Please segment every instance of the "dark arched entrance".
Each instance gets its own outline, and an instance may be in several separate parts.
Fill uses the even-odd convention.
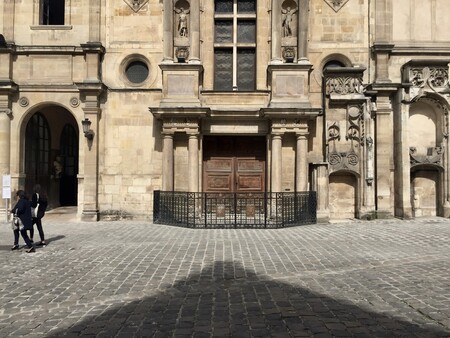
[[[49,204],[49,208],[53,208],[61,206],[76,206],[78,198],[77,193],[78,182],[77,182],[79,154],[79,133],[77,124],[71,113],[66,109],[60,106],[52,105],[53,106],[42,107],[31,116],[26,125],[25,130],[25,149],[24,168],[26,176],[25,179],[25,188],[28,194],[32,193],[34,185],[39,183],[48,196]]]

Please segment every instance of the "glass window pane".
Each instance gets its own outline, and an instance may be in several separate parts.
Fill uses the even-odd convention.
[[[232,42],[232,21],[230,20],[216,20],[215,23],[215,42],[217,43],[221,43]]]
[[[256,11],[256,1],[254,0],[238,0],[238,13],[255,13]]]
[[[233,0],[216,0],[215,3],[215,12],[218,13],[232,13],[233,11]]]
[[[232,90],[232,61],[233,63],[232,50],[230,49],[215,49],[215,79],[214,86],[215,90]]]
[[[255,43],[256,39],[256,26],[255,21],[251,20],[242,20],[238,21],[238,43]]]
[[[250,91],[255,90],[255,76],[256,66],[255,49],[239,49],[237,57],[237,64],[238,70],[237,68],[238,75],[237,73],[238,81],[238,90]]]

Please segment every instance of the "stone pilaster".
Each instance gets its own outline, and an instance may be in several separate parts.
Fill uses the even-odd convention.
[[[164,1],[163,18],[163,40],[164,44],[163,51],[163,62],[173,62],[174,58],[173,51],[174,46],[174,42],[173,27],[174,27],[173,20],[173,12],[174,10],[173,5],[173,1]]]
[[[83,173],[79,176],[83,183],[83,188],[79,191],[83,191],[82,200],[82,212],[81,219],[84,221],[99,221],[98,193],[99,177],[99,122],[101,113],[100,104],[100,99],[105,89],[102,83],[91,83],[87,82],[85,83],[77,83],[83,105],[82,109],[84,113],[84,117],[91,122],[90,129],[91,137],[82,137],[81,142],[83,146],[81,154],[84,156],[82,161],[83,165]],[[80,120],[79,128],[83,132],[83,127]]]
[[[298,60],[307,59],[308,57],[308,40],[309,18],[309,4],[310,0],[299,0],[298,23]]]
[[[89,16],[89,41],[92,42],[97,42],[101,41],[100,33],[101,21],[101,6],[102,2],[98,0],[90,0],[89,7],[90,5]]]
[[[272,42],[272,53],[271,64],[275,64],[282,63],[281,50],[281,28],[282,24],[281,19],[281,6],[282,0],[272,0],[272,34],[271,38]]]
[[[325,162],[321,163],[314,163],[313,166],[312,175],[311,190],[317,192],[317,218],[319,222],[325,222],[329,220],[329,176],[328,163]]]
[[[377,197],[376,202],[378,214],[383,215],[383,214],[391,216],[394,214],[393,205],[394,207],[394,188],[393,184],[394,166],[393,112],[390,91],[380,92],[377,98],[376,127],[376,144],[375,148],[376,166],[376,175],[375,179],[377,186]]]
[[[2,27],[0,26],[1,31],[0,32],[5,38],[6,42],[10,43],[14,42],[14,27],[15,27],[14,23],[15,11],[15,0],[3,0],[3,13],[0,13],[1,16],[2,14],[2,20],[0,20],[0,22],[4,22],[3,23]]]
[[[190,54],[189,62],[194,63],[200,63],[200,5],[200,1],[191,1],[191,8],[190,13],[191,17],[190,24],[190,39],[191,43]]]

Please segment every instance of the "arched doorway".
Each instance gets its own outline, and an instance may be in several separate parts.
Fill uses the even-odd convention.
[[[411,200],[411,204],[414,217],[429,216],[442,216],[443,198],[443,187],[444,181],[443,177],[444,167],[443,168],[444,159],[443,155],[445,150],[444,142],[446,133],[445,130],[445,115],[438,101],[430,97],[423,97],[410,107],[408,127],[408,141],[411,167],[410,172]]]
[[[77,181],[79,154],[79,133],[76,121],[68,110],[59,106],[53,105],[40,108],[32,114],[25,126],[25,156],[24,160],[25,180],[25,188],[28,194],[32,192],[35,184],[40,184],[42,189],[48,196],[49,208],[55,208],[61,206],[73,206],[77,205],[78,195],[78,185]]]

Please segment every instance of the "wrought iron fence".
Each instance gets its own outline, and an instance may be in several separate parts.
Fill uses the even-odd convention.
[[[317,203],[316,192],[249,193],[203,193],[181,192],[154,191],[153,222],[157,224],[163,224],[194,228],[276,228],[317,223]]]

